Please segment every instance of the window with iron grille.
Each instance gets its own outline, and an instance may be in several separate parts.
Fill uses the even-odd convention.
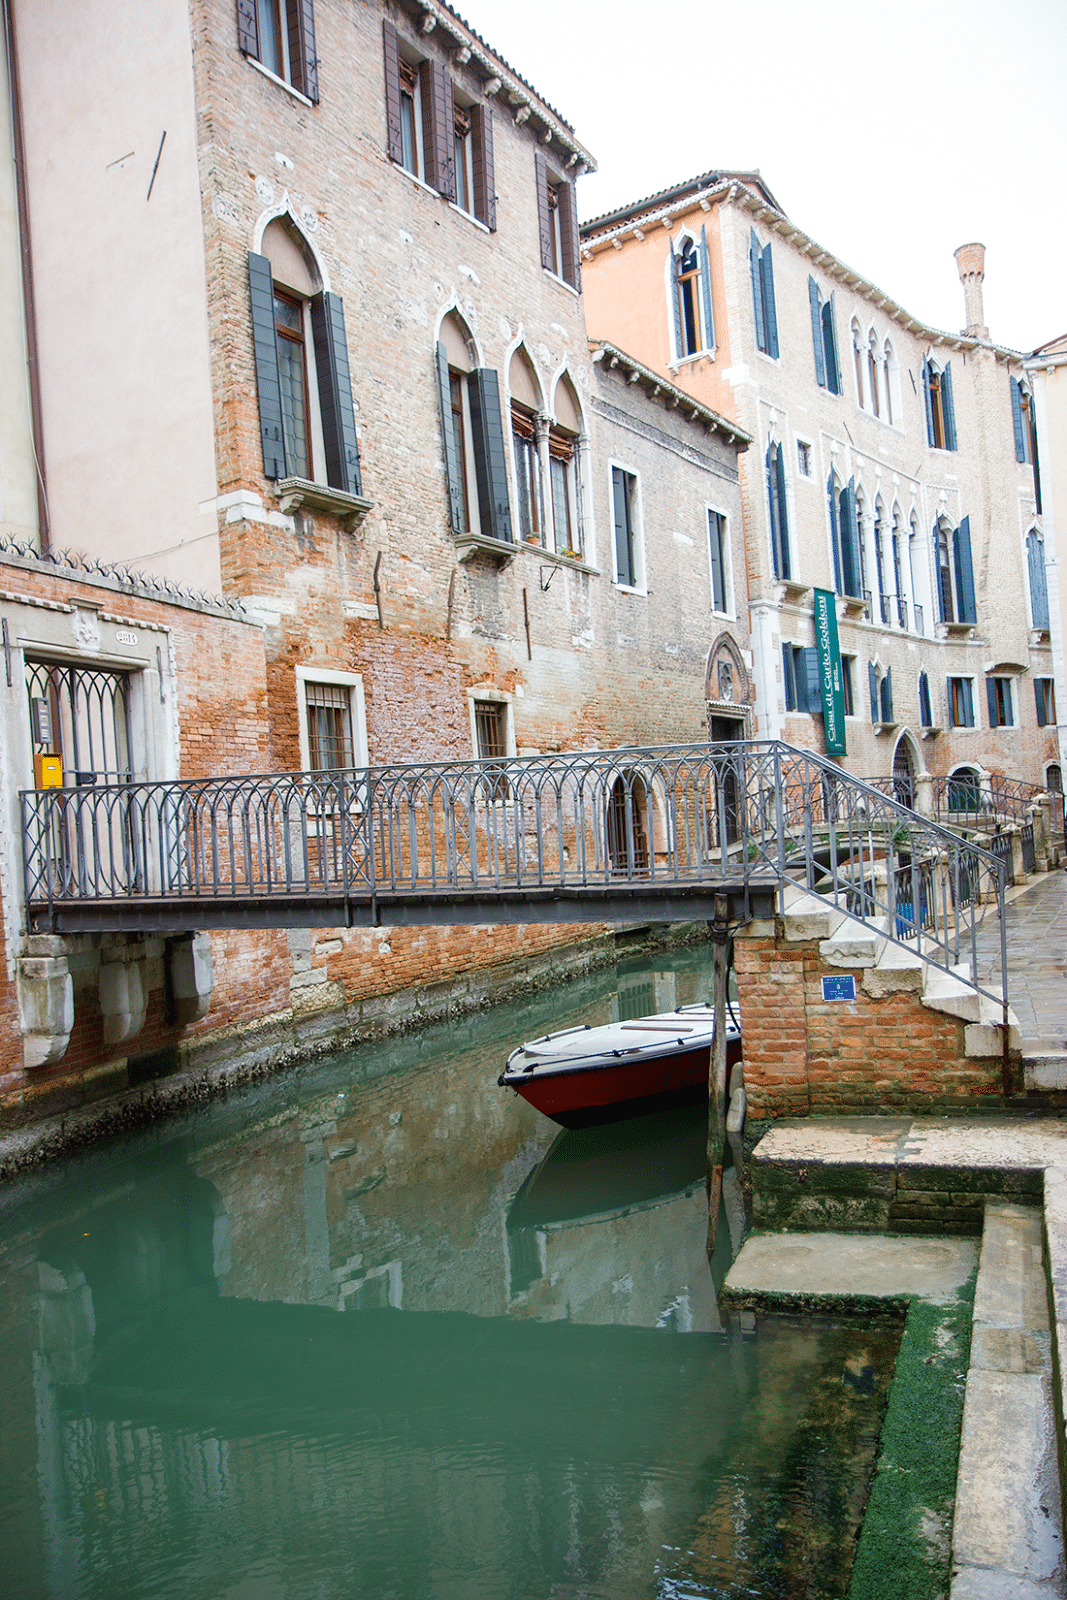
[[[352,736],[351,693],[346,686],[308,681],[304,686],[310,771],[323,771],[350,768],[355,765]]]

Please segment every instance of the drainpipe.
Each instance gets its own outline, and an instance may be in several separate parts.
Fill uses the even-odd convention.
[[[18,221],[31,421],[31,442],[35,458],[39,537],[42,554],[50,548],[50,525],[44,463],[43,431],[36,313],[29,222],[28,192],[26,179],[15,27],[11,0],[0,0],[3,6],[5,45],[10,97],[12,138],[16,184],[16,205]]]

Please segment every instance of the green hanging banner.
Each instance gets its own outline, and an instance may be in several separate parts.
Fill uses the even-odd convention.
[[[842,668],[838,636],[835,595],[829,591],[814,589],[814,611],[816,646],[823,706],[823,711],[827,753],[836,756],[846,755],[844,700]]]

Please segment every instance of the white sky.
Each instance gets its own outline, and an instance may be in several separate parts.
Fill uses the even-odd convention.
[[[985,318],[993,340],[1024,352],[1067,331],[1067,0],[821,0],[817,8],[779,0],[714,5],[708,0],[647,0],[642,4],[591,5],[588,0],[452,0],[460,14],[571,123],[600,168],[578,184],[578,208],[583,220],[709,169],[759,170],[790,220],[928,324],[952,332],[962,327],[965,307],[952,250],[971,239],[986,243]]]

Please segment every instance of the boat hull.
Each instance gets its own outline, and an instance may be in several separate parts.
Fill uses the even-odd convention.
[[[554,1073],[542,1070],[528,1079],[508,1077],[505,1081],[536,1109],[565,1128],[583,1128],[707,1100],[711,1046],[706,1041],[695,1047],[659,1055],[654,1060],[624,1060]],[[733,1037],[727,1044],[727,1067],[741,1059],[741,1040]]]

